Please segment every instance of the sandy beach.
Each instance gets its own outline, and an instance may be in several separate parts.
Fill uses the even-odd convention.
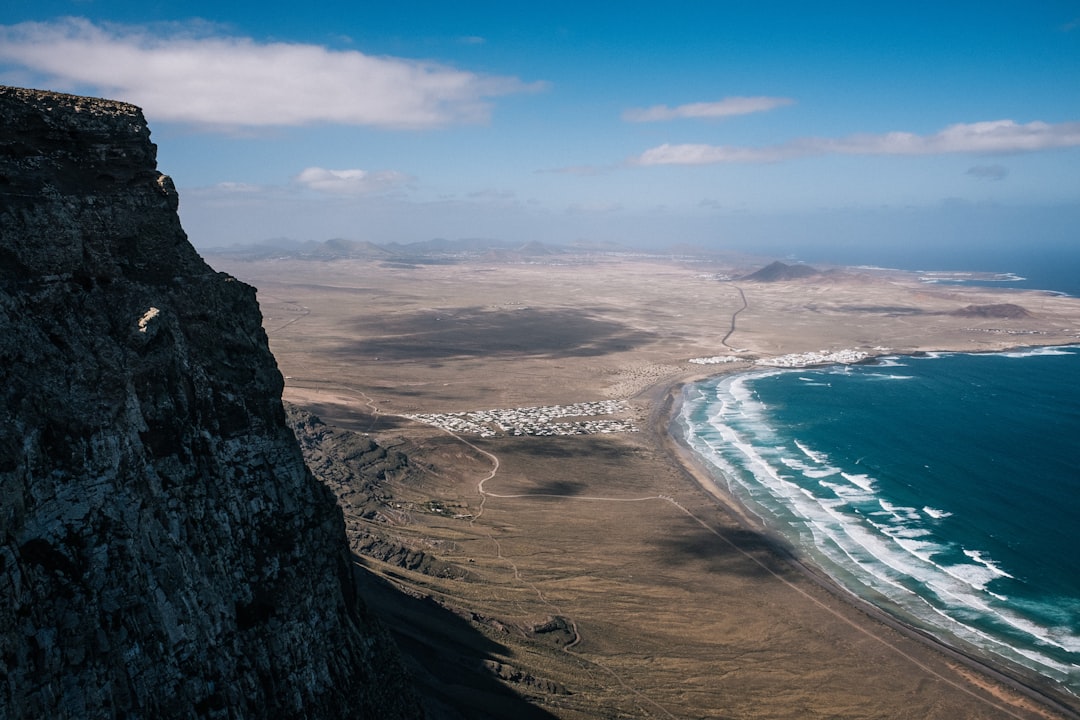
[[[387,267],[372,261],[233,260],[210,257],[210,264],[256,286],[273,352],[286,379],[285,399],[337,427],[369,438],[409,458],[365,491],[339,492],[374,608],[387,620],[420,683],[447,715],[506,717],[797,717],[1024,718],[1077,717],[1077,703],[1036,678],[1013,676],[947,649],[850,596],[751,521],[672,436],[669,427],[685,382],[802,354],[877,354],[945,350],[990,351],[1025,345],[1072,344],[1080,340],[1080,300],[1036,292],[930,285],[904,272],[840,270],[801,280],[759,283],[730,280],[755,267],[654,258],[576,258],[525,264],[473,259],[439,266]],[[734,357],[731,362],[691,363],[691,358]],[[434,416],[452,416],[459,425],[441,426]]]

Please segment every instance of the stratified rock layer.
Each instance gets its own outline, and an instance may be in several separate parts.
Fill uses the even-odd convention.
[[[208,267],[187,241],[176,214],[178,199],[170,180],[156,171],[156,152],[140,109],[116,102],[0,87],[0,650],[5,671],[0,678],[0,718],[294,718],[403,717],[418,713],[395,652],[358,598],[340,511],[331,492],[314,481],[285,422],[281,401],[282,380],[267,346],[253,289]]]

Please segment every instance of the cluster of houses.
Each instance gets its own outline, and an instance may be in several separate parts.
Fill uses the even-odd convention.
[[[694,364],[708,365],[717,364],[724,364],[745,361],[745,359],[732,355],[722,355],[716,356],[692,358],[687,361]]]
[[[852,364],[860,362],[869,357],[869,353],[861,350],[844,349],[836,351],[804,352],[780,356],[772,358],[763,358],[756,361],[757,365],[772,367],[791,368],[797,368],[830,364]]]
[[[1005,328],[980,328],[972,327],[963,329],[967,332],[981,332],[993,334],[1018,335],[1048,335],[1048,332],[1040,330],[1009,329]]]
[[[754,360],[754,364],[761,366],[787,368],[796,368],[832,364],[852,364],[861,362],[871,355],[867,352],[859,350],[844,349],[835,351],[804,352]],[[720,355],[708,357],[692,358],[687,362],[703,365],[725,364],[740,362],[751,362],[748,358],[741,357],[734,355]],[[887,353],[887,348],[874,348],[879,351]]]
[[[635,432],[639,430],[630,419],[578,419],[563,422],[561,418],[593,418],[627,413],[630,407],[622,400],[603,400],[565,405],[484,410],[453,413],[407,415],[411,419],[436,426],[453,433],[477,435],[481,437],[496,437],[502,435],[520,436],[529,435],[542,436],[575,435],[602,433]]]

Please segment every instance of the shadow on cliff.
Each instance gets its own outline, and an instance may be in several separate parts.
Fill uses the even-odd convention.
[[[462,618],[428,598],[419,598],[403,592],[381,577],[364,569],[366,558],[353,554],[359,584],[364,600],[386,625],[402,653],[406,667],[412,676],[429,718],[450,720],[460,718],[490,720],[554,720],[555,716],[528,701],[499,681],[491,667],[499,656],[506,657],[510,652],[506,647],[485,636]]]
[[[512,356],[548,358],[591,357],[632,349],[656,339],[655,335],[606,318],[586,308],[558,310],[527,308],[511,311],[474,308],[453,308],[444,312],[431,310],[388,318],[360,317],[353,322],[353,332],[365,340],[343,345],[338,352],[350,358],[360,354],[395,360],[443,360],[452,358]]]

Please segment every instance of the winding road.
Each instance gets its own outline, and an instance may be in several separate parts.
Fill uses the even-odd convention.
[[[736,319],[739,314],[748,308],[748,302],[744,292],[739,286],[732,286],[737,290],[742,301],[742,307],[741,307],[733,312],[731,317],[730,328],[721,341],[721,344],[733,350],[735,349],[727,342],[730,337],[736,330]]]

